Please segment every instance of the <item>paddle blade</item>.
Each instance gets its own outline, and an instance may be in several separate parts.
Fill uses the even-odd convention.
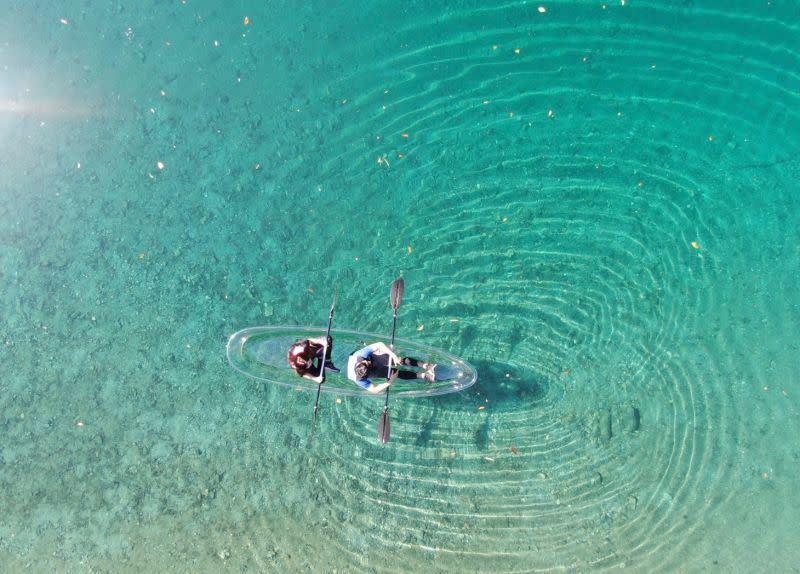
[[[384,409],[383,413],[380,419],[378,427],[378,437],[381,443],[385,444],[389,442],[390,438],[390,422],[389,418],[388,409]]]
[[[339,286],[337,285],[335,289],[335,290],[332,302],[330,309],[330,314],[332,314],[335,308],[336,303],[338,296]]]
[[[390,295],[390,299],[392,308],[396,311],[399,307],[402,301],[403,296],[404,292],[404,278],[397,278],[392,284]]]

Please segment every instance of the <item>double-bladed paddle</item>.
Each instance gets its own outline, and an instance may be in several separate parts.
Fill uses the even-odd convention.
[[[330,334],[338,290],[338,288],[334,294],[333,300],[329,312],[329,317],[322,357],[319,376],[323,378],[318,384],[318,388],[313,413],[312,434],[316,420],[321,390],[321,386],[325,381],[325,368],[327,361],[328,345],[328,341]]]
[[[392,284],[390,294],[390,301],[393,311],[393,322],[391,340],[391,346],[393,349],[396,327],[397,315],[397,311],[402,301],[404,290],[404,282],[403,278],[397,278]],[[384,408],[378,426],[378,437],[381,443],[388,443],[390,439],[390,425],[388,405],[389,395],[389,387],[387,387]],[[390,357],[388,377],[390,383],[393,383],[397,376],[397,372],[392,376],[392,362]]]

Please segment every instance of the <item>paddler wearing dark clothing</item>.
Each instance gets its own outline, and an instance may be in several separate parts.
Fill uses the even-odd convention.
[[[348,360],[347,374],[348,378],[372,394],[377,394],[383,392],[391,385],[395,378],[406,380],[420,379],[431,383],[435,381],[434,369],[436,364],[426,363],[410,357],[401,357],[383,342],[377,342],[360,349],[351,354]],[[377,384],[373,383],[373,379],[387,379],[391,380]],[[419,367],[421,371],[411,370]]]
[[[327,336],[327,351],[325,352],[326,338],[322,337],[311,338],[298,341],[292,345],[288,351],[287,357],[290,367],[300,376],[320,384],[324,381],[324,374],[321,367],[323,352],[325,353],[325,371],[340,372],[332,363],[331,356],[333,345],[332,337]]]

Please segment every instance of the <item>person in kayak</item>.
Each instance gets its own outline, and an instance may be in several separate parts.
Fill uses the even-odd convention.
[[[410,357],[400,357],[388,346],[381,342],[376,342],[352,353],[348,358],[347,377],[372,394],[377,394],[384,391],[398,378],[406,380],[420,379],[431,383],[435,381],[434,369],[436,364],[426,363]],[[388,381],[378,384],[373,383],[372,379],[388,379]],[[421,371],[410,370],[413,368],[421,368]]]
[[[320,384],[324,382],[325,375],[321,368],[323,353],[325,353],[325,371],[340,372],[332,363],[331,356],[333,344],[332,338],[327,336],[327,352],[325,352],[326,338],[320,337],[305,339],[297,342],[290,347],[287,358],[291,368],[300,376]]]

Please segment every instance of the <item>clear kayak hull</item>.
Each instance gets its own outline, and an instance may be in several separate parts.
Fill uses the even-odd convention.
[[[301,390],[305,389],[316,391],[317,385],[313,381],[301,378],[288,366],[287,353],[291,345],[299,340],[315,337],[324,337],[327,329],[296,326],[260,326],[243,329],[230,336],[227,346],[227,355],[229,362],[234,369],[252,378]],[[436,364],[436,380],[431,383],[420,380],[409,381],[398,379],[391,387],[392,397],[421,397],[441,395],[461,391],[473,385],[477,379],[477,373],[474,367],[460,358],[435,348],[401,339],[395,338],[394,349],[398,355]],[[346,377],[348,355],[366,345],[380,341],[389,345],[390,339],[384,336],[347,330],[332,329],[333,346],[332,357],[334,365],[342,371],[338,373],[328,372],[321,391],[335,394],[355,396],[373,396]]]

